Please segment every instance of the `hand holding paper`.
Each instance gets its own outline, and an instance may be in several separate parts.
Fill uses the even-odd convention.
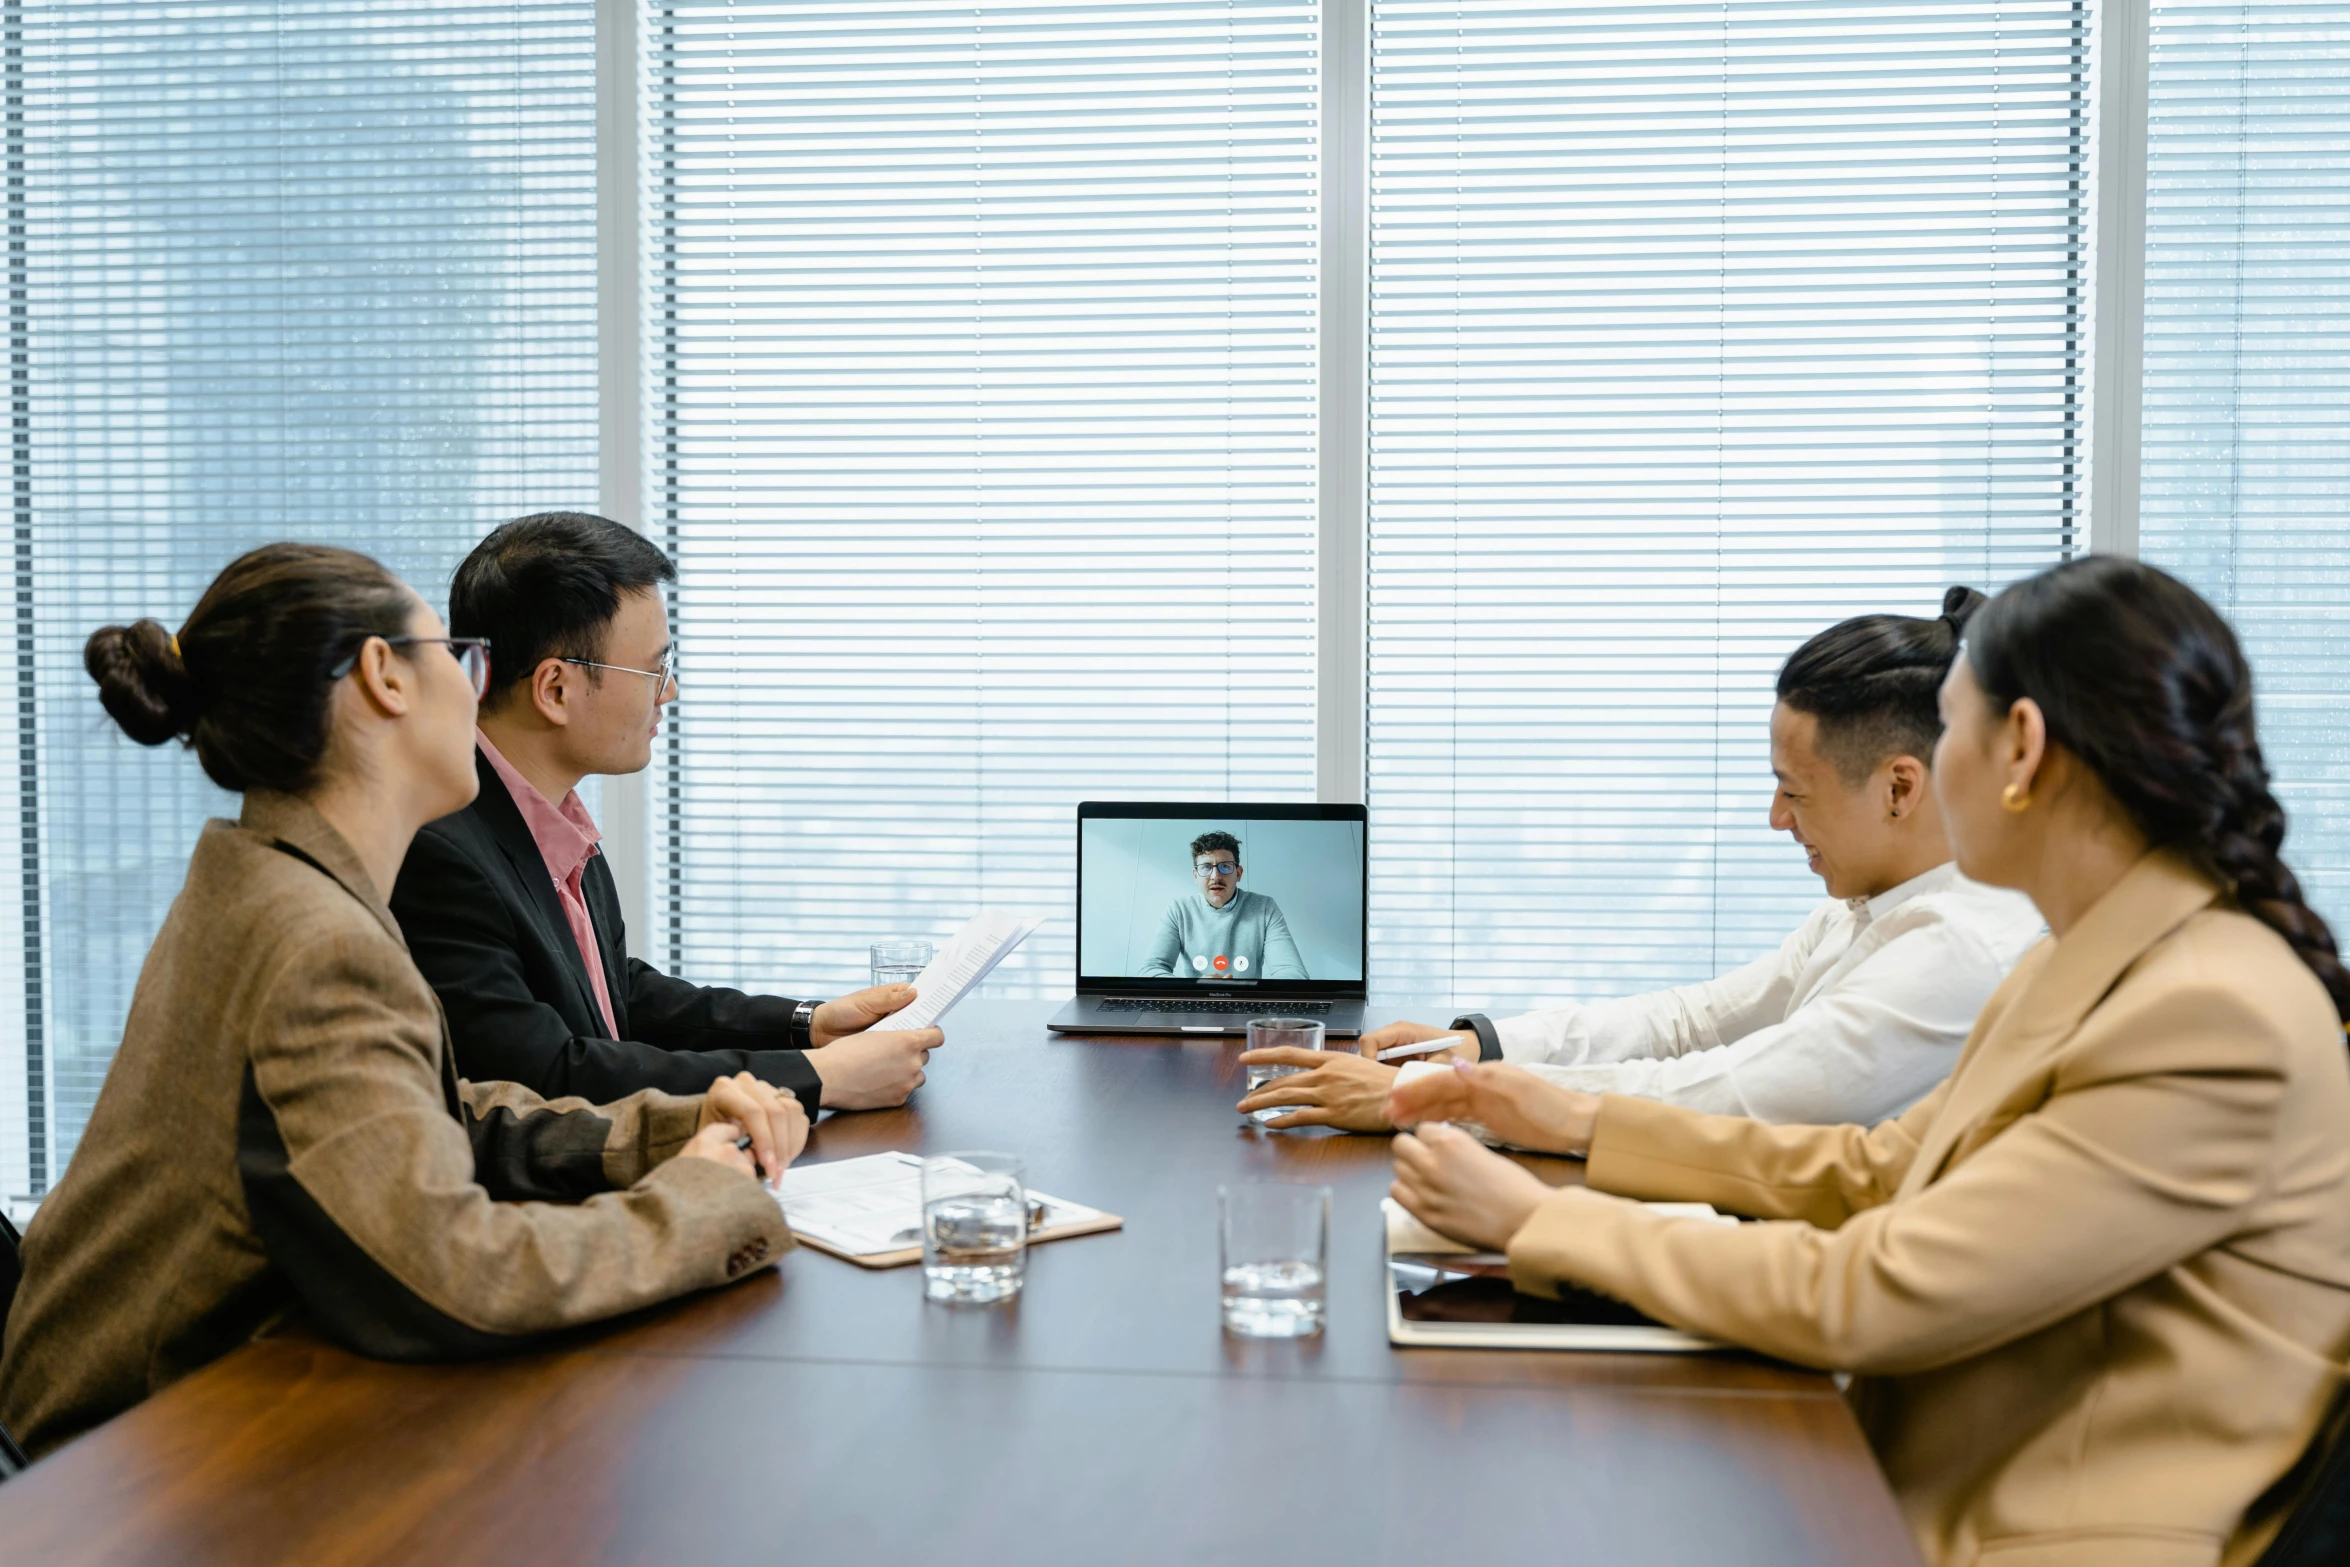
[[[882,1027],[907,1030],[931,1027],[1043,922],[1041,918],[1028,919],[994,910],[978,915],[953,937],[914,981],[917,1000],[883,1021]]]

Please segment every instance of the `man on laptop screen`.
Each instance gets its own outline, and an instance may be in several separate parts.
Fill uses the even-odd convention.
[[[1360,804],[1087,802],[1077,808],[1077,996],[1048,1026],[1070,1032],[1241,1033],[1250,1017],[1292,1013],[1321,1021],[1333,1037],[1358,1034],[1365,995],[1367,816]]]
[[[1241,889],[1240,841],[1227,831],[1209,831],[1190,842],[1194,889],[1171,900],[1162,919],[1156,940],[1140,972],[1147,977],[1195,977],[1207,981],[1230,977],[1290,980],[1310,978],[1280,907],[1270,895]]]

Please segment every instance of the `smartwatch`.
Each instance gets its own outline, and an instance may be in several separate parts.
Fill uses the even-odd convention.
[[[1456,1017],[1449,1026],[1453,1031],[1472,1031],[1479,1041],[1479,1062],[1503,1060],[1503,1053],[1496,1029],[1490,1019],[1482,1013],[1473,1013]]]

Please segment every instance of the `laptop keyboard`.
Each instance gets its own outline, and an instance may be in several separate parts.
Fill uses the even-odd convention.
[[[1096,1010],[1108,1012],[1146,1012],[1203,1014],[1222,1016],[1263,1016],[1316,1015],[1331,1012],[1332,1003],[1321,1001],[1289,1001],[1272,998],[1255,1001],[1243,1001],[1176,998],[1108,998],[1096,1003]]]

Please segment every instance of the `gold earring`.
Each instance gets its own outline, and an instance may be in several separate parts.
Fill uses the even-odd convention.
[[[2019,814],[2025,811],[2031,805],[2031,797],[2028,791],[2015,784],[2009,784],[2004,790],[2001,797],[2001,805],[2008,813]]]

